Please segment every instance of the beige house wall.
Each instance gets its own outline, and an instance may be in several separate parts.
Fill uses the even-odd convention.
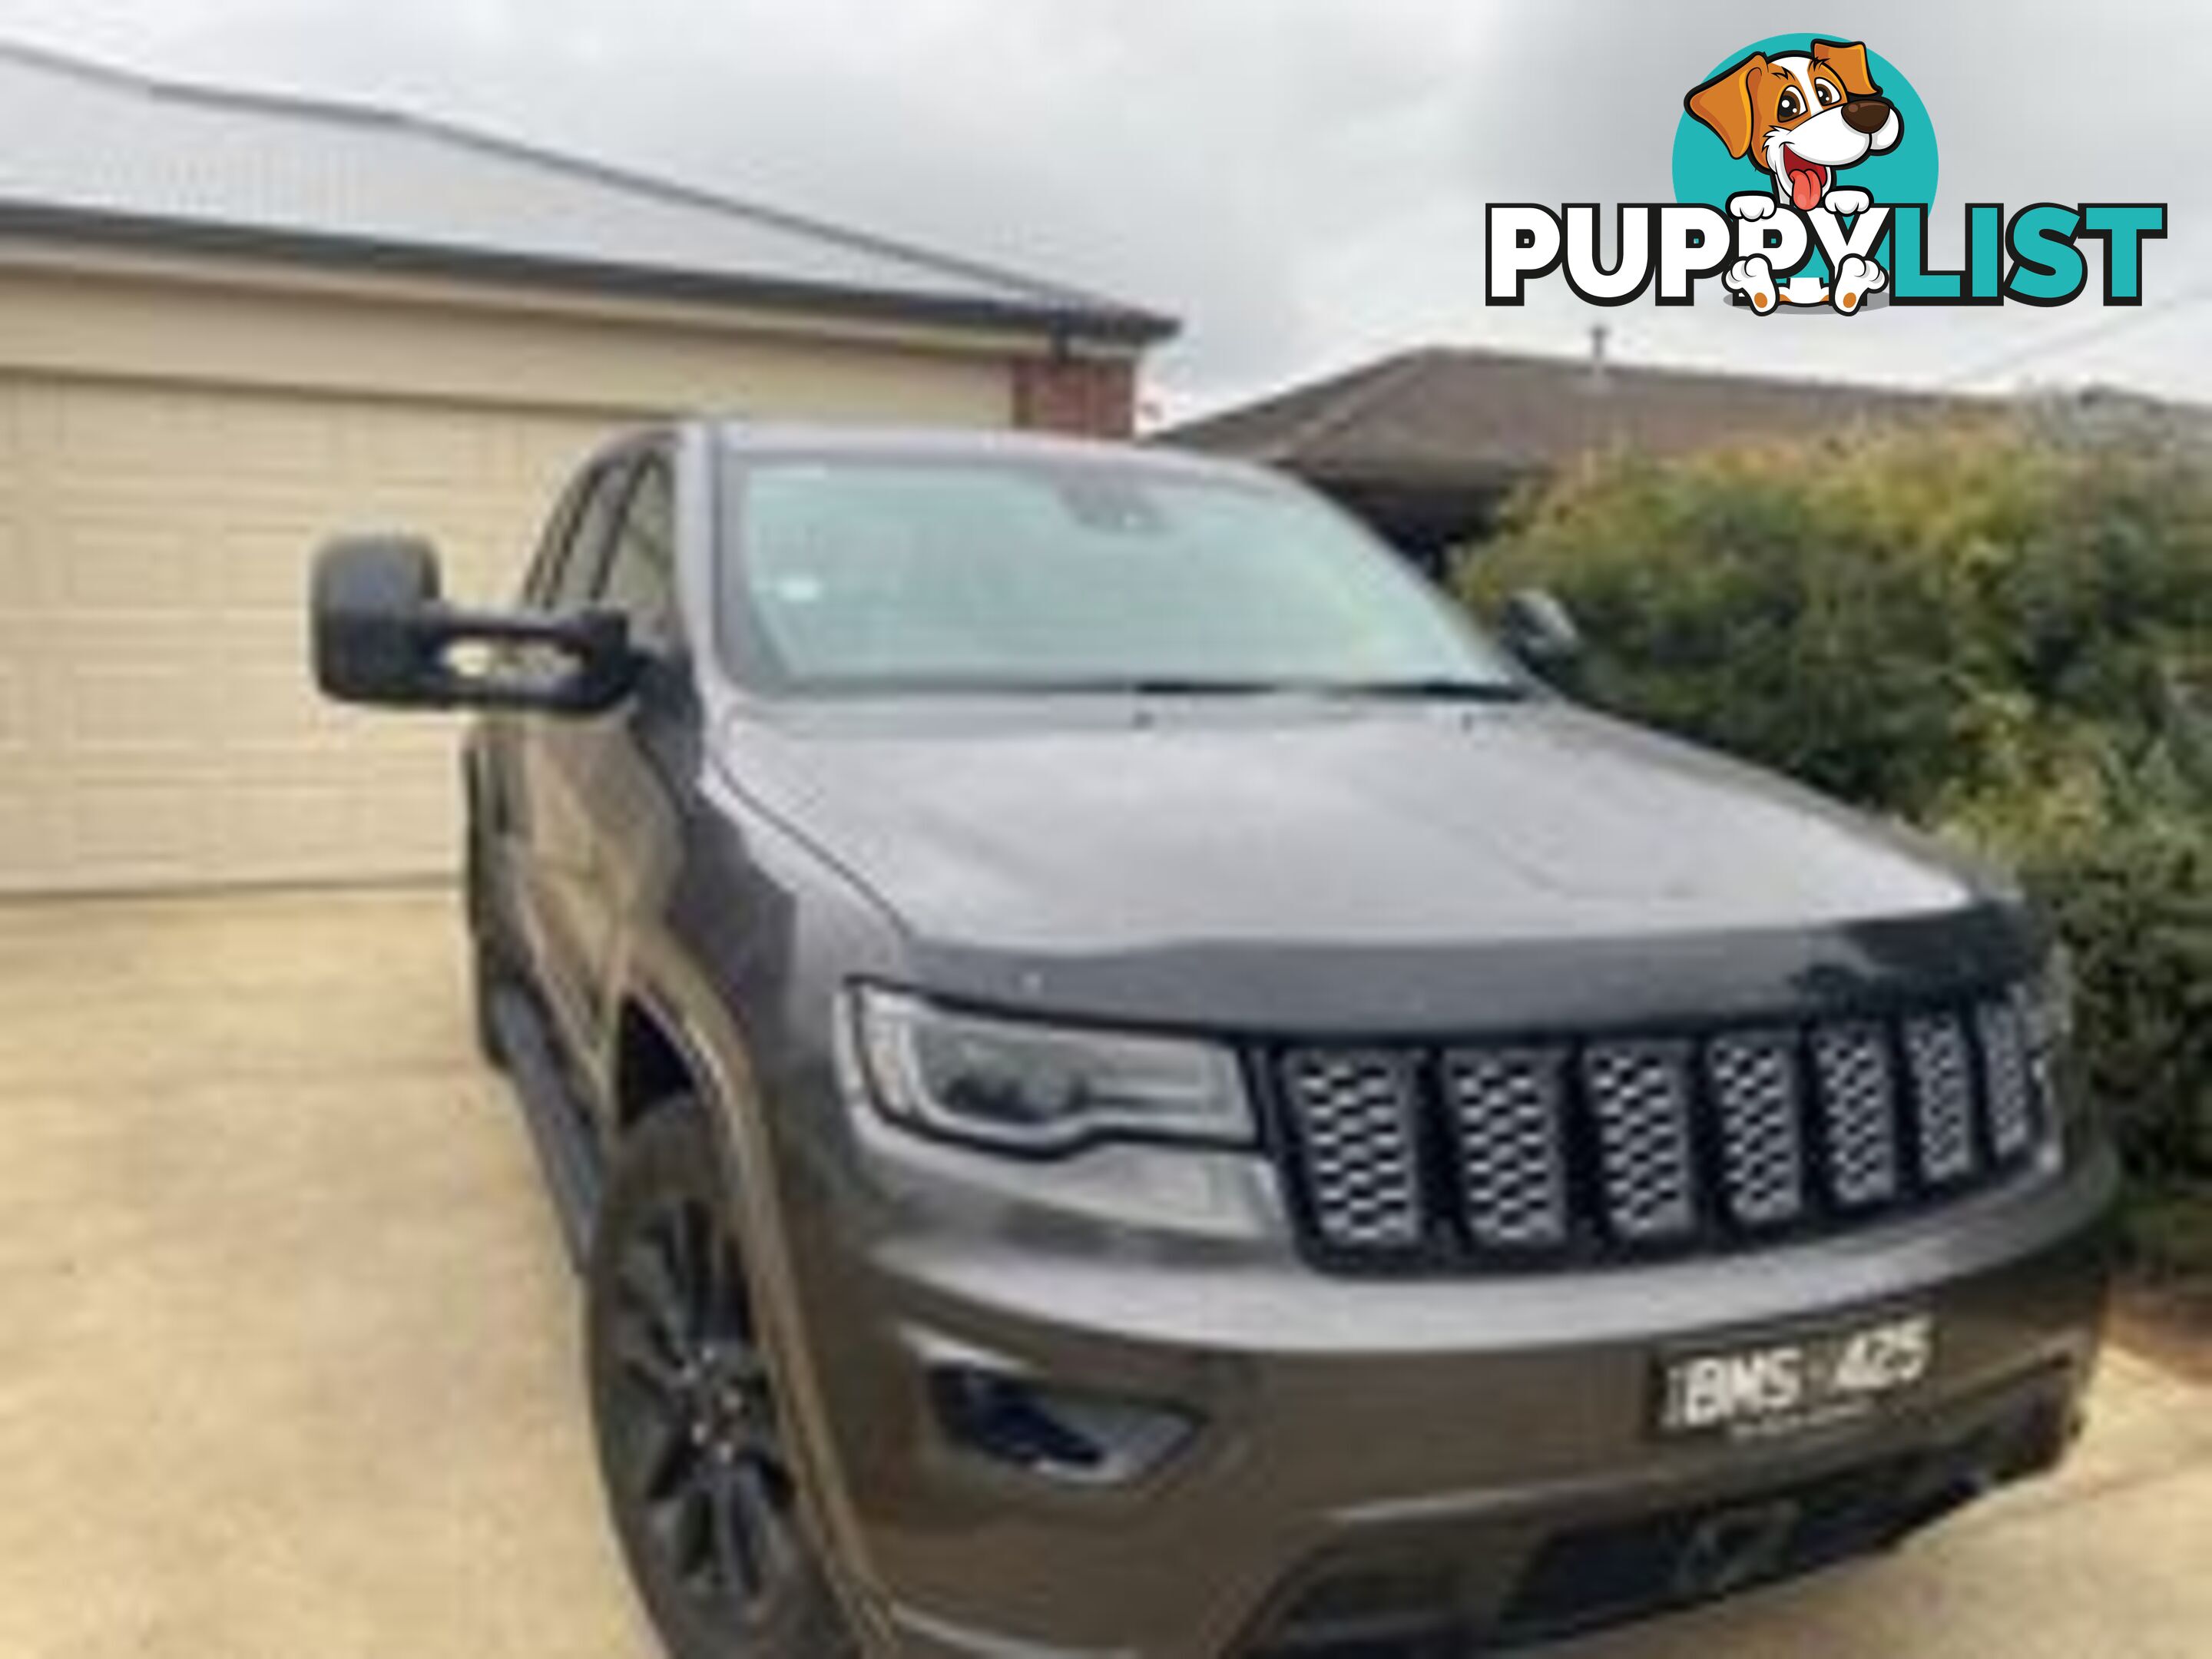
[[[48,249],[0,256],[0,893],[408,878],[452,870],[457,842],[453,720],[360,714],[320,702],[308,685],[302,609],[308,557],[323,538],[344,529],[405,527],[438,542],[456,595],[489,598],[511,590],[559,479],[611,428],[649,414],[708,406],[760,414],[1002,426],[1014,417],[1014,364],[1025,343],[815,319],[474,289],[418,279],[283,276],[198,261],[68,260]]]

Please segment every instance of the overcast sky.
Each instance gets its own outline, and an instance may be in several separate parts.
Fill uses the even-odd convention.
[[[1447,0],[0,0],[0,33],[159,74],[397,103],[1054,276],[1174,313],[1187,328],[1152,376],[1157,406],[1178,416],[1398,348],[1443,341],[1580,352],[1602,319],[1621,357],[1990,388],[2096,380],[2212,401],[2212,6],[2075,0],[2065,4],[1860,3],[1784,16],[1767,3]],[[1481,233],[1486,200],[1652,200],[1670,197],[1668,151],[1683,94],[1737,46],[1796,23],[1832,38],[1861,39],[1908,75],[1929,106],[1942,149],[1936,256],[1956,252],[1963,203],[2124,199],[2170,203],[2170,240],[2146,246],[2145,307],[1973,310],[1886,310],[1851,319],[1754,318],[1723,308],[1717,289],[1689,311],[1588,308],[1552,280],[1520,312],[1484,307]]]

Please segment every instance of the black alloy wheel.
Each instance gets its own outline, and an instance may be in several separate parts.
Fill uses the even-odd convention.
[[[658,1109],[625,1143],[602,1218],[591,1265],[590,1358],[602,1471],[618,1532],[647,1609],[678,1659],[808,1659],[850,1650],[834,1600],[823,1579],[736,1242],[710,1133],[696,1108],[679,1103]]]

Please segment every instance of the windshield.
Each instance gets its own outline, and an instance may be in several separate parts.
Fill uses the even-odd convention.
[[[1451,605],[1356,525],[1300,489],[1262,478],[1208,476],[1137,462],[856,456],[730,459],[720,583],[725,650],[737,678],[773,690],[1362,690],[1511,694],[1520,679]]]

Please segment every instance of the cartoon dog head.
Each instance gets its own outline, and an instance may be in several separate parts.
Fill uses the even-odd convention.
[[[1864,46],[1815,40],[1808,52],[1750,56],[1686,95],[1686,110],[1715,132],[1735,158],[1751,155],[1775,178],[1777,198],[1806,211],[1822,204],[1838,169],[1894,147],[1901,135],[1901,117],[1870,78]]]

